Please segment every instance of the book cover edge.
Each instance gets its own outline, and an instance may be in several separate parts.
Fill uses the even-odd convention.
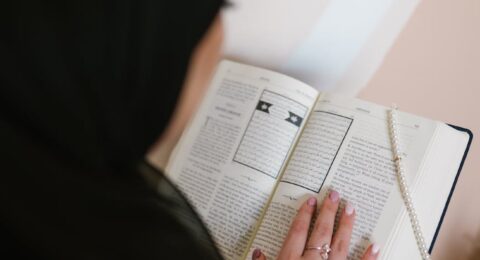
[[[441,216],[431,243],[430,245],[429,252],[431,254],[442,224],[447,211],[448,207],[449,204],[457,183],[459,177],[471,145],[473,138],[473,134],[469,129],[450,124],[446,124],[453,128],[459,131],[467,133],[469,135],[469,139],[464,153],[453,183],[449,194],[446,202]]]

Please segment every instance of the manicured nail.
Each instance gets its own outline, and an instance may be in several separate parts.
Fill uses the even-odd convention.
[[[338,192],[334,190],[331,190],[329,194],[329,197],[331,201],[335,203],[338,202],[339,198],[340,197]]]
[[[312,207],[316,205],[317,201],[318,200],[314,197],[310,197],[307,201],[307,204]]]
[[[260,257],[262,253],[260,249],[256,248],[253,252],[252,256],[252,260],[255,260]]]
[[[372,255],[377,255],[380,249],[379,245],[377,243],[373,243],[372,248]]]
[[[354,210],[354,208],[352,204],[351,203],[347,203],[345,210],[345,213],[350,216],[351,215],[353,214]]]

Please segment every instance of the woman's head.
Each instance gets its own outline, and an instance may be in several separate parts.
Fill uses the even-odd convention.
[[[2,34],[0,55],[1,77],[0,102],[4,119],[40,143],[55,151],[63,158],[90,169],[107,168],[124,169],[143,157],[147,149],[164,130],[174,109],[181,88],[183,84],[191,56],[219,11],[222,0],[188,1],[105,1],[93,0],[71,1],[51,1],[45,2],[20,0],[14,1],[0,11]]]

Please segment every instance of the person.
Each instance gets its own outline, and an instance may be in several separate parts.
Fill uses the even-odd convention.
[[[301,206],[291,226],[282,248],[277,259],[334,259],[336,260],[347,259],[349,247],[355,216],[355,210],[352,204],[347,204],[342,211],[339,218],[338,227],[334,233],[334,227],[335,217],[339,208],[340,196],[338,192],[332,190],[322,203],[316,220],[314,226],[310,235],[308,235],[311,222],[316,211],[317,201],[316,197],[311,197],[305,202]],[[372,260],[377,259],[379,252],[379,248],[377,244],[371,244],[364,254],[362,260]],[[260,249],[255,249],[252,255],[252,260],[263,260],[267,259]]]
[[[116,1],[87,0],[77,1],[18,1],[3,1],[0,7],[1,30],[0,47],[0,148],[1,152],[0,195],[0,257],[50,259],[222,259],[207,230],[189,204],[164,175],[146,162],[145,157],[151,147],[167,147],[168,152],[200,100],[220,54],[222,27],[218,12],[224,4],[221,0],[183,1],[120,0]],[[345,259],[355,214],[348,206],[342,214],[337,231],[332,240],[334,216],[338,206],[338,193],[332,192],[321,206],[316,226],[307,243],[308,227],[316,207],[316,198],[310,198],[300,209],[280,254],[281,259],[321,259],[324,244],[331,245],[330,259]],[[379,249],[371,245],[364,259],[375,259]],[[255,250],[252,259],[266,259],[261,250]],[[148,181],[153,175],[156,180],[153,186]]]

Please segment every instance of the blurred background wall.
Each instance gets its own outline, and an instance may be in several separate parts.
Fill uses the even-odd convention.
[[[418,6],[373,76],[360,93],[359,97],[386,105],[396,102],[403,110],[431,118],[469,128],[474,134],[473,143],[466,162],[462,171],[434,248],[433,259],[480,259],[480,149],[479,145],[480,131],[480,0],[423,0]]]

